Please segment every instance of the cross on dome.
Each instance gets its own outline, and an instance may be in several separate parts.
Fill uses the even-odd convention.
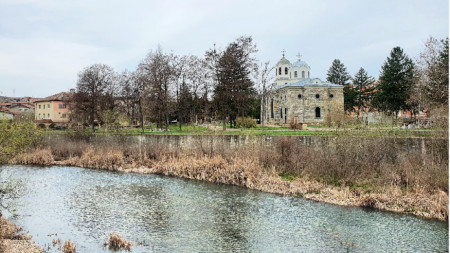
[[[300,60],[302,56],[299,52],[296,56],[298,59],[299,60]]]
[[[282,52],[282,56],[285,57],[285,52],[286,52],[283,48]]]

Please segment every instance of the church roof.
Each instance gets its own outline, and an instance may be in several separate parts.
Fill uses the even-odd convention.
[[[302,61],[300,59],[298,60],[292,64],[292,67],[308,67],[308,68],[310,67],[306,62]]]
[[[283,56],[281,60],[280,58],[280,61],[276,64],[279,65],[290,65],[292,64],[288,61],[290,60],[288,60]]]
[[[305,79],[295,83],[280,85],[276,88],[279,89],[287,87],[341,87],[343,88],[344,86],[336,84],[333,84],[328,82],[324,82],[317,78],[307,78]]]

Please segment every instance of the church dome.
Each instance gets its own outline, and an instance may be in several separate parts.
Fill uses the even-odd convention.
[[[290,60],[288,60],[283,56],[281,60],[280,58],[280,61],[276,64],[279,65],[290,65],[292,64],[288,61]]]
[[[294,67],[305,67],[310,68],[310,67],[306,62],[299,60],[298,60],[291,65]]]

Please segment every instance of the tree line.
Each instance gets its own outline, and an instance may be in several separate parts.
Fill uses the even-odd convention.
[[[161,47],[149,52],[134,71],[126,70],[119,74],[111,67],[105,64],[95,64],[86,68],[79,73],[76,92],[73,97],[71,122],[89,126],[94,130],[96,125],[101,124],[106,127],[124,121],[134,125],[139,125],[143,128],[150,122],[156,123],[156,127],[167,131],[170,123],[175,122],[180,126],[191,123],[195,125],[208,121],[221,121],[225,130],[228,122],[231,127],[236,127],[237,117],[259,118],[261,105],[266,99],[271,87],[270,83],[273,79],[270,63],[260,64],[254,55],[258,50],[251,36],[242,36],[227,45],[223,51],[213,48],[207,50],[203,58],[192,55],[178,55],[164,52]],[[344,105],[346,113],[356,112],[359,118],[360,112],[373,109],[392,115],[397,115],[399,111],[406,110],[411,111],[413,115],[424,110],[444,116],[448,113],[448,60],[448,38],[440,41],[431,37],[426,43],[424,50],[415,61],[411,60],[400,47],[393,48],[383,65],[378,80],[368,75],[362,66],[352,78],[343,63],[339,59],[335,59],[327,73],[327,81],[344,86]]]
[[[396,117],[400,111],[409,111],[414,116],[421,112],[426,111],[430,113],[436,120],[440,119],[445,122],[448,117],[448,88],[449,82],[448,75],[449,67],[448,63],[449,47],[448,37],[444,40],[440,40],[430,37],[425,44],[425,48],[415,61],[408,57],[400,47],[393,48],[383,65],[381,69],[378,81],[369,75],[362,66],[352,78],[347,71],[345,66],[339,59],[335,59],[327,73],[327,81],[337,84],[344,85],[344,105],[346,113],[356,112],[359,118],[361,111],[374,109]]]
[[[237,117],[258,117],[260,108],[253,74],[258,65],[254,55],[258,51],[252,37],[240,37],[236,41],[229,43],[224,50],[210,49],[205,52],[205,57],[201,58],[193,55],[181,56],[165,52],[159,47],[154,51],[149,52],[134,71],[125,71],[119,74],[110,66],[103,64],[95,64],[86,68],[79,73],[76,92],[73,97],[71,121],[81,124],[88,125],[94,130],[96,125],[102,123],[105,127],[123,120],[135,125],[140,125],[144,130],[144,125],[150,122],[155,122],[157,128],[167,130],[170,122],[177,122],[181,130],[181,125],[187,123],[196,123],[213,120],[221,120],[225,126],[229,122],[231,126],[235,126]]]

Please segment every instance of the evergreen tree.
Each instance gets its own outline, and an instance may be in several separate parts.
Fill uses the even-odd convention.
[[[400,47],[394,47],[392,51],[382,67],[381,73],[379,79],[379,83],[376,87],[376,93],[373,102],[374,106],[381,111],[390,114],[396,114],[401,110],[409,109],[408,106],[407,101],[410,96],[411,90],[414,80],[413,81],[414,73],[414,65],[412,61],[403,51]]]
[[[367,107],[370,100],[373,89],[374,78],[370,76],[368,76],[367,72],[362,68],[360,68],[358,72],[355,75],[353,79],[353,83],[356,95],[355,100],[355,105],[358,109],[358,117],[360,113],[362,109],[362,108]]]
[[[351,78],[345,67],[343,63],[341,63],[339,59],[335,59],[332,63],[332,65],[328,71],[327,74],[327,81],[336,84],[343,85],[347,85],[349,80],[351,79]]]
[[[214,51],[210,51],[206,53],[207,58],[212,62],[215,74],[216,84],[214,88],[214,102],[218,116],[222,118],[225,127],[225,121],[227,116],[231,126],[236,126],[236,118],[239,116],[245,116],[251,113],[252,106],[252,102],[251,98],[255,96],[256,92],[254,84],[250,79],[250,75],[256,66],[255,59],[251,56],[257,51],[251,37],[239,37],[237,41],[229,44],[225,51],[218,54]]]
[[[332,65],[327,73],[327,81],[335,84],[344,85],[344,109],[349,112],[354,110],[355,102],[357,95],[356,91],[354,90],[353,86],[349,85],[349,81],[351,77],[347,71],[343,63],[341,63],[339,59],[335,59],[332,63]]]

